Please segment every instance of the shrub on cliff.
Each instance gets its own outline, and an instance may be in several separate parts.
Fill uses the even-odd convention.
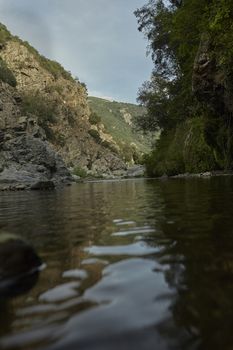
[[[54,101],[50,101],[47,97],[38,93],[31,94],[27,93],[22,95],[22,102],[21,107],[22,113],[28,115],[32,114],[38,116],[38,123],[44,130],[48,139],[52,141],[56,142],[56,136],[53,131],[50,125],[56,123],[57,117],[57,107]]]
[[[45,96],[39,95],[41,94],[35,93],[36,94],[30,93],[32,94],[24,94],[22,97],[22,112],[25,114],[33,114],[37,116],[40,123],[55,123],[56,121],[56,111],[57,107],[55,103],[56,102],[51,101]]]
[[[11,39],[12,37],[11,33],[7,30],[6,26],[0,23],[0,44],[4,45],[7,41]]]
[[[91,136],[95,139],[97,143],[101,143],[102,141],[101,137],[98,131],[94,129],[90,129],[88,132],[90,136]]]
[[[86,170],[85,169],[78,166],[76,166],[73,170],[73,175],[75,175],[81,178],[84,178],[88,176],[86,175],[88,175]]]
[[[92,111],[89,117],[89,120],[90,124],[95,125],[102,123],[101,122],[101,117],[96,113]]]
[[[0,80],[14,87],[16,87],[17,83],[16,79],[14,75],[10,69],[8,68],[6,63],[0,57]]]

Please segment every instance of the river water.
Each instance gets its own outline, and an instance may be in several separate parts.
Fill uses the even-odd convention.
[[[35,287],[20,297],[0,302],[0,349],[43,350],[77,349],[84,350],[120,350],[215,349],[233,349],[233,177],[216,177],[211,179],[133,180],[77,184],[55,192],[32,192],[0,193],[0,228],[20,235],[32,243],[47,266],[41,273]]]

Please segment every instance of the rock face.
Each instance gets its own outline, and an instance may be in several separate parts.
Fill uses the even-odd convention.
[[[21,99],[16,90],[12,88],[8,85],[0,82],[0,102],[1,106],[0,115],[0,189],[21,189],[30,188],[39,183],[43,184],[47,183],[54,184],[49,186],[51,187],[71,180],[70,174],[61,158],[50,146],[44,139],[45,135],[44,130],[38,126],[36,117],[32,117],[21,116],[20,107]]]
[[[36,189],[45,189],[54,188],[55,186],[70,180],[70,175],[61,158],[54,150],[52,150],[48,143],[34,137],[28,134],[10,139],[0,146],[0,186],[4,189],[23,189],[27,188]]]
[[[67,167],[72,168],[78,167],[83,168],[89,173],[101,175],[102,172],[109,173],[120,168],[126,168],[125,164],[106,142],[106,135],[102,135],[97,139],[94,134],[90,132],[92,127],[89,121],[90,112],[87,101],[87,92],[85,87],[77,80],[75,80],[59,71],[55,75],[51,67],[51,62],[43,58],[26,44],[16,38],[12,38],[3,45],[0,51],[1,56],[9,68],[13,73],[17,81],[18,96],[14,103],[21,103],[24,108],[25,97],[27,101],[43,101],[45,113],[46,115],[46,109],[53,109],[53,120],[47,120],[37,113],[30,113],[26,110],[20,119],[18,116],[19,112],[14,110],[15,116],[12,110],[5,111],[5,116],[2,121],[6,128],[9,123],[14,126],[16,122],[21,125],[26,125],[26,131],[32,135],[48,141],[53,150],[61,156]],[[12,114],[15,117],[11,120]]]

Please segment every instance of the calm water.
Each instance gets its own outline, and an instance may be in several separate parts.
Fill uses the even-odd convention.
[[[35,287],[23,296],[0,303],[0,349],[41,349],[120,350],[203,349],[233,349],[233,177],[207,179],[141,180],[79,184],[56,192],[0,193],[0,228],[21,235],[34,245],[47,267],[41,274]]]

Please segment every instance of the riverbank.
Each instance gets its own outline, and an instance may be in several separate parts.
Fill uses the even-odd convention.
[[[36,178],[32,175],[24,173],[23,175],[17,179],[13,175],[13,173],[9,174],[3,179],[0,178],[0,191],[19,191],[42,190],[53,190],[64,186],[68,186],[74,183],[98,181],[115,180],[126,179],[130,179],[141,178],[145,176],[145,169],[143,165],[136,165],[128,168],[128,169],[112,173],[113,174],[103,174],[99,176],[95,176],[91,175],[84,177],[82,177],[75,175],[66,176],[69,174],[64,174],[67,175],[58,179],[50,179],[52,180],[41,178],[42,179]]]

